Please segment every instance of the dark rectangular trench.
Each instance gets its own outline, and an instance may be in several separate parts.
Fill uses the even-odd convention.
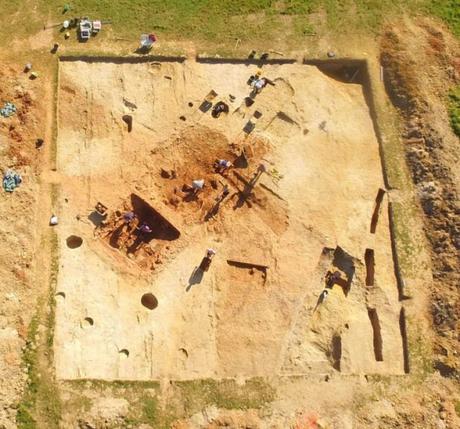
[[[372,309],[368,308],[368,315],[372,326],[373,332],[373,344],[375,359],[377,361],[383,361],[383,345],[381,333],[381,328],[378,316],[376,309]]]
[[[373,235],[376,231],[376,229],[380,213],[381,205],[382,201],[386,191],[380,188],[377,194],[376,200],[375,201],[375,205],[371,221],[370,231]]]
[[[366,277],[366,286],[374,286],[374,275],[375,269],[374,250],[372,249],[366,249],[365,252]]]

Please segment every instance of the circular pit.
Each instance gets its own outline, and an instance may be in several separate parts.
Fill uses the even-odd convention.
[[[93,318],[89,317],[85,317],[82,322],[81,324],[82,328],[88,328],[94,325],[94,321]]]
[[[80,237],[75,235],[70,235],[66,240],[67,247],[71,248],[69,249],[74,249],[79,247],[82,245],[83,241],[84,240]]]
[[[127,349],[123,349],[119,350],[119,352],[120,356],[124,358],[128,358],[129,356],[129,350]]]
[[[151,310],[155,309],[158,305],[158,301],[156,297],[151,293],[146,293],[142,296],[141,301],[142,305],[150,310]]]

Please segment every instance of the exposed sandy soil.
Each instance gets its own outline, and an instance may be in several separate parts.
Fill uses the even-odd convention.
[[[36,283],[35,269],[41,258],[33,258],[41,238],[34,221],[40,211],[37,203],[39,194],[38,174],[40,169],[41,152],[34,148],[36,138],[45,136],[44,122],[39,118],[45,118],[44,106],[38,100],[47,100],[47,87],[28,79],[19,66],[2,65],[0,69],[0,104],[9,101],[15,104],[18,110],[14,116],[7,118],[0,118],[0,167],[2,174],[11,169],[21,174],[24,182],[11,194],[7,193],[1,188],[0,209],[0,236],[2,243],[0,254],[0,380],[0,427],[14,427],[16,412],[16,403],[20,400],[27,374],[22,367],[22,349],[26,342],[28,326],[35,311],[36,301],[43,288]],[[46,274],[46,265],[41,268]]]
[[[398,297],[392,257],[385,196],[375,233],[369,232],[377,194],[383,183],[378,145],[361,85],[338,82],[320,72],[316,67],[299,65],[265,66],[262,72],[276,84],[267,86],[249,108],[243,100],[252,91],[246,82],[257,66],[194,63],[88,63],[76,61],[60,64],[58,171],[62,185],[62,221],[59,227],[61,262],[55,338],[56,367],[58,378],[146,379],[289,375],[313,373],[404,373]],[[143,244],[140,253],[121,250],[135,240],[113,216],[94,238],[94,225],[85,218],[98,201],[122,215],[123,203],[135,192],[180,231],[180,237],[165,244],[163,236]],[[198,108],[211,89],[229,104],[230,112],[216,119]],[[317,305],[328,271],[340,270],[346,289],[334,284],[325,303]],[[236,160],[244,147],[249,164],[239,165],[224,175],[216,173],[213,164],[216,159]],[[204,274],[194,271],[208,246],[218,251],[209,271]],[[374,250],[375,279],[366,287],[365,249]],[[203,177],[207,186],[195,198],[182,191],[182,186]],[[227,264],[227,259],[269,266],[265,279],[262,271]],[[141,296],[149,291],[155,295],[159,306],[152,311],[142,307]],[[82,236],[83,245],[69,249],[65,239],[71,235]],[[231,193],[217,208],[213,206],[226,183]],[[249,185],[261,162],[268,168],[254,185]],[[122,117],[125,113],[133,115],[133,130],[129,133]],[[242,128],[252,118],[256,127],[248,137]],[[173,178],[162,177],[161,170],[174,171]],[[256,110],[263,115],[254,119]]]

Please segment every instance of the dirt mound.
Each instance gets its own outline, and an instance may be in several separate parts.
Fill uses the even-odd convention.
[[[274,231],[282,232],[286,225],[286,205],[270,196],[270,190],[256,185],[260,177],[259,167],[269,149],[270,144],[266,139],[256,136],[238,139],[231,143],[226,136],[219,132],[202,126],[193,126],[187,128],[180,134],[163,145],[161,149],[151,154],[150,163],[161,167],[154,175],[161,177],[159,187],[165,204],[176,210],[187,223],[193,223],[214,220],[221,225],[237,209],[256,209],[258,214]],[[232,162],[232,168],[226,172],[219,172],[215,162],[222,159]],[[204,189],[198,193],[193,193],[191,187],[193,180],[204,180]]]
[[[36,130],[41,120],[36,115],[36,97],[34,91],[30,88],[30,84],[23,82],[22,76],[18,77],[9,68],[2,68],[0,71],[0,80],[4,83],[0,89],[0,103],[2,108],[5,102],[12,102],[16,107],[16,113],[8,118],[0,120],[0,133],[5,134],[8,138],[8,155],[12,166],[28,166],[33,164],[35,153],[35,142],[37,138],[41,137]]]
[[[432,288],[432,317],[437,334],[435,348],[438,362],[434,366],[443,368],[447,366],[451,370],[439,370],[442,375],[460,377],[460,340],[454,333],[460,329],[460,297],[458,286],[460,279],[460,230],[457,216],[460,212],[459,195],[460,173],[457,154],[458,140],[451,131],[444,105],[448,88],[459,81],[460,71],[458,65],[459,45],[450,36],[423,21],[419,26],[396,27],[387,31],[382,42],[382,64],[385,69],[385,80],[387,91],[395,106],[399,108],[406,119],[404,135],[407,160],[411,169],[413,180],[419,192],[420,203],[425,214],[425,230],[432,247],[432,258],[434,282]]]
[[[231,147],[227,138],[219,132],[203,127],[190,127],[178,136],[168,143],[168,149],[163,149],[161,154],[164,158],[160,173],[163,180],[163,193],[166,204],[173,206],[176,210],[187,211],[187,203],[191,203],[192,207],[202,207],[209,190],[221,188],[225,179],[220,175],[216,173],[214,166],[216,160],[223,159],[234,162],[238,155],[236,147]],[[193,180],[199,180],[204,179],[204,189],[201,195],[191,195],[190,192],[184,191],[184,186],[191,186]],[[174,152],[165,154],[170,151],[169,146],[174,147]]]
[[[37,238],[37,222],[49,216],[42,213],[47,203],[37,204],[39,198],[37,174],[46,164],[35,148],[35,139],[45,135],[46,109],[50,111],[44,86],[30,80],[17,66],[11,67],[2,62],[0,66],[0,109],[8,101],[16,106],[16,113],[8,118],[0,117],[0,171],[4,172],[8,169],[13,169],[22,175],[23,182],[12,194],[6,195],[2,189],[2,201],[0,209],[2,248],[0,252],[0,277],[2,281],[0,288],[0,299],[2,310],[0,325],[0,372],[2,376],[0,382],[0,427],[10,427],[15,426],[17,406],[24,389],[28,375],[24,368],[23,351],[26,347],[26,343],[35,346],[35,339],[29,335],[31,331],[28,327],[32,317],[36,314],[36,300],[48,285],[48,281],[43,282],[35,268],[36,264],[40,266],[39,272],[49,279],[46,260],[47,248],[41,245],[39,252],[34,240]],[[43,240],[47,241],[47,234],[42,234]],[[42,100],[42,104],[35,101]]]

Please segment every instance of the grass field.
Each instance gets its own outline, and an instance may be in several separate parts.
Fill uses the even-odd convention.
[[[444,20],[449,26],[452,32],[458,37],[460,37],[460,0],[432,0],[427,2],[426,10],[430,13]]]
[[[460,85],[452,89],[449,94],[449,98],[448,107],[451,125],[455,133],[460,137]]]
[[[36,34],[45,24],[57,24],[70,17],[88,16],[105,20],[111,19],[113,32],[116,37],[132,38],[136,40],[141,32],[155,31],[163,39],[203,41],[222,44],[229,43],[233,44],[236,39],[262,41],[269,45],[278,38],[288,38],[293,43],[313,34],[325,32],[377,34],[385,21],[406,12],[411,13],[433,14],[443,19],[451,26],[454,33],[460,36],[460,0],[385,0],[218,0],[79,0],[69,1],[71,10],[63,14],[64,1],[52,0],[10,0],[3,3],[0,19],[0,32],[2,44],[8,44],[12,38]]]

